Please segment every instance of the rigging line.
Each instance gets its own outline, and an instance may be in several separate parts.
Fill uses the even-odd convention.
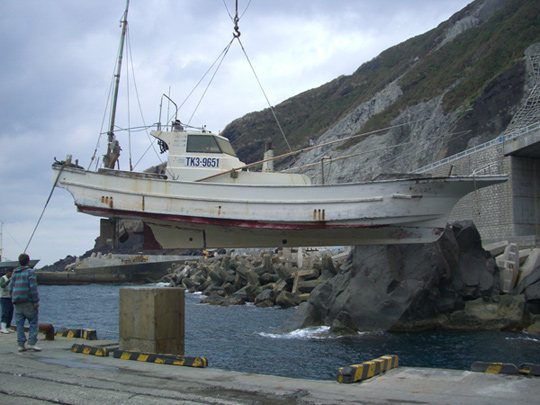
[[[55,188],[59,180],[61,174],[64,168],[64,165],[62,165],[51,190],[44,207],[38,220],[35,227],[25,248],[23,252],[25,254],[27,250],[40,223],[46,209],[49,203]]]
[[[202,101],[208,90],[224,60],[230,48],[231,43],[232,45],[232,39],[226,50],[226,52],[222,52],[222,56],[215,70],[201,96],[194,110],[187,123],[189,124],[193,118]]]
[[[147,129],[154,126],[147,126],[144,117],[139,94],[135,75],[135,71],[133,67],[134,65],[132,60],[131,43],[129,40],[128,44],[129,50],[129,56],[131,60],[131,66],[133,79],[133,83],[136,95],[137,102],[141,119],[143,123],[143,127],[136,127],[145,131],[148,138],[159,161],[163,164],[163,162],[159,154],[153,146],[153,143],[155,139],[151,139]],[[142,158],[142,156],[139,160],[139,163]],[[134,168],[138,165],[135,164]]]
[[[338,139],[321,144],[308,147],[294,151],[270,158],[262,160],[248,164],[222,172],[199,179],[193,181],[195,182],[200,182],[227,174],[245,169],[270,161],[288,157],[291,156],[326,146],[336,143],[346,141],[357,137],[369,135],[399,127],[410,124],[410,123],[401,124],[372,131],[369,132],[357,134],[350,137]]]
[[[22,248],[22,246],[16,238],[9,232],[5,226],[5,222],[3,222],[4,227],[2,231],[3,232],[7,233],[11,238],[17,245],[20,248]]]
[[[234,23],[234,18],[230,12],[225,1],[226,0],[223,0],[223,3],[228,14],[232,22],[233,21]],[[252,0],[249,0],[249,1],[243,12],[241,14],[238,20],[240,20],[246,12],[250,5]],[[238,15],[238,1],[236,1],[236,15]]]
[[[337,161],[346,159],[374,152],[380,151],[387,150],[400,147],[405,145],[410,144],[416,143],[416,141],[405,142],[400,144],[384,147],[372,149],[349,155],[345,156],[335,157],[329,157],[330,163]],[[299,169],[304,168],[320,165],[320,161],[300,166],[296,166],[292,168],[282,170],[279,172],[286,172]]]
[[[235,37],[238,41],[247,60],[258,83],[272,113],[275,120],[284,139],[290,152],[294,152],[293,151],[289,143],[281,126],[274,110],[258,77],[252,64],[242,43],[239,37]]]
[[[105,123],[108,107],[111,96],[113,90],[114,78],[114,72],[111,80],[107,101],[104,109],[101,126],[100,132],[98,138],[95,149],[92,156],[89,164],[87,168],[87,170],[89,170],[92,163],[96,157],[100,144],[101,137],[104,133],[103,130]],[[116,62],[113,69],[113,73],[116,69]]]
[[[197,83],[191,91],[177,108],[176,107],[175,113],[177,114],[178,112],[183,106],[195,91],[200,84],[213,68],[220,58],[223,59],[228,52],[234,40],[234,37],[222,51],[218,57],[216,58],[212,64]]]
[[[396,161],[399,159],[412,158],[421,154],[425,154],[426,152],[425,148],[423,149],[413,148],[412,146],[397,156],[384,162],[381,167],[385,169],[389,167]],[[433,138],[432,137],[433,145],[435,145],[435,142],[444,142],[444,138],[448,136],[454,136],[453,140],[460,139],[472,131],[467,130],[465,131],[451,132],[447,132]],[[427,148],[432,149],[433,147],[432,145],[428,145]]]

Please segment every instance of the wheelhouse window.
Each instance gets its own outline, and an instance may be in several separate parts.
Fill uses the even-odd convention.
[[[223,153],[231,155],[236,157],[236,155],[232,147],[228,141],[220,138],[215,137],[211,135],[188,135],[187,146],[186,152],[191,153]]]
[[[221,138],[216,138],[216,140],[218,143],[223,153],[236,157],[236,154],[229,141]]]

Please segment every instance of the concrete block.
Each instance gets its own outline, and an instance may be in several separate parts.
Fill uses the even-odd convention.
[[[121,350],[128,350],[150,353],[184,355],[185,321],[185,292],[184,288],[156,287],[125,287],[120,289],[119,316],[119,341]]]
[[[398,367],[399,364],[398,355],[385,355],[371,361],[365,362],[361,364],[357,364],[346,367],[339,368],[337,378],[338,383],[352,383],[368,379],[381,374],[391,369]]]
[[[517,285],[514,291],[515,293],[520,294],[530,285],[540,280],[540,249],[535,248],[528,257],[524,264],[520,268],[519,277],[517,281]]]
[[[500,241],[502,242],[497,242],[485,245],[484,248],[487,251],[491,253],[491,255],[495,257],[501,254],[505,251],[506,246],[508,245],[508,241]]]
[[[497,265],[500,269],[500,274],[501,290],[505,293],[510,293],[516,285],[519,272],[519,249],[518,245],[514,243],[510,243],[505,249],[505,251],[503,254],[504,259],[499,256],[496,261]]]
[[[510,363],[496,363],[482,362],[478,361],[478,362],[473,363],[471,367],[471,371],[476,372],[480,372],[498,374],[505,374],[516,375],[520,373],[517,368],[514,364]]]

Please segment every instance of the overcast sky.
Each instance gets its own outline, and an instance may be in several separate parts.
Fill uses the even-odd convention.
[[[5,0],[0,3],[0,219],[3,223],[3,260],[16,260],[27,244],[51,191],[53,179],[51,167],[54,157],[62,161],[70,153],[82,166],[88,167],[100,133],[107,130],[105,111],[120,38],[119,22],[126,5],[126,0]],[[319,86],[343,74],[348,75],[389,47],[432,29],[468,4],[470,0],[337,0],[239,0],[241,41],[271,104],[276,104],[303,91]],[[161,96],[166,92],[179,106],[231,41],[235,0],[131,0],[129,12],[129,40],[123,66],[130,68],[129,76],[123,68],[121,83],[131,82],[132,87],[121,86],[117,126],[122,128],[150,125],[158,121]],[[196,110],[210,75],[179,111],[180,120],[218,132],[234,119],[269,106],[237,41],[235,41]],[[27,251],[32,258],[41,259],[38,268],[70,255],[80,255],[92,248],[99,231],[99,218],[77,213],[69,192],[56,188]],[[116,131],[122,147],[121,169],[129,169],[129,148],[136,171],[161,162],[152,150],[141,157],[150,144],[146,132],[132,132],[130,141],[126,132]],[[100,145],[107,146],[103,137]]]

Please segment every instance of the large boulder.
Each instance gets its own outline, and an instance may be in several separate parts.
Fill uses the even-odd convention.
[[[314,289],[307,302],[300,305],[296,313],[280,327],[283,332],[311,326],[328,325],[336,332],[393,330],[398,331],[408,331],[445,326],[452,322],[450,314],[465,309],[467,301],[479,299],[488,300],[493,294],[498,296],[499,288],[498,274],[494,259],[482,247],[480,235],[471,221],[461,221],[448,226],[440,239],[436,242],[428,244],[372,246],[358,246],[353,249],[346,263],[342,265],[337,275]],[[510,325],[515,323],[513,317]]]
[[[509,330],[522,329],[524,326],[524,319],[525,297],[522,295],[502,295],[499,299],[486,301],[481,298],[467,302],[463,310],[457,311],[450,315],[450,321],[446,327],[456,329],[481,330]]]

